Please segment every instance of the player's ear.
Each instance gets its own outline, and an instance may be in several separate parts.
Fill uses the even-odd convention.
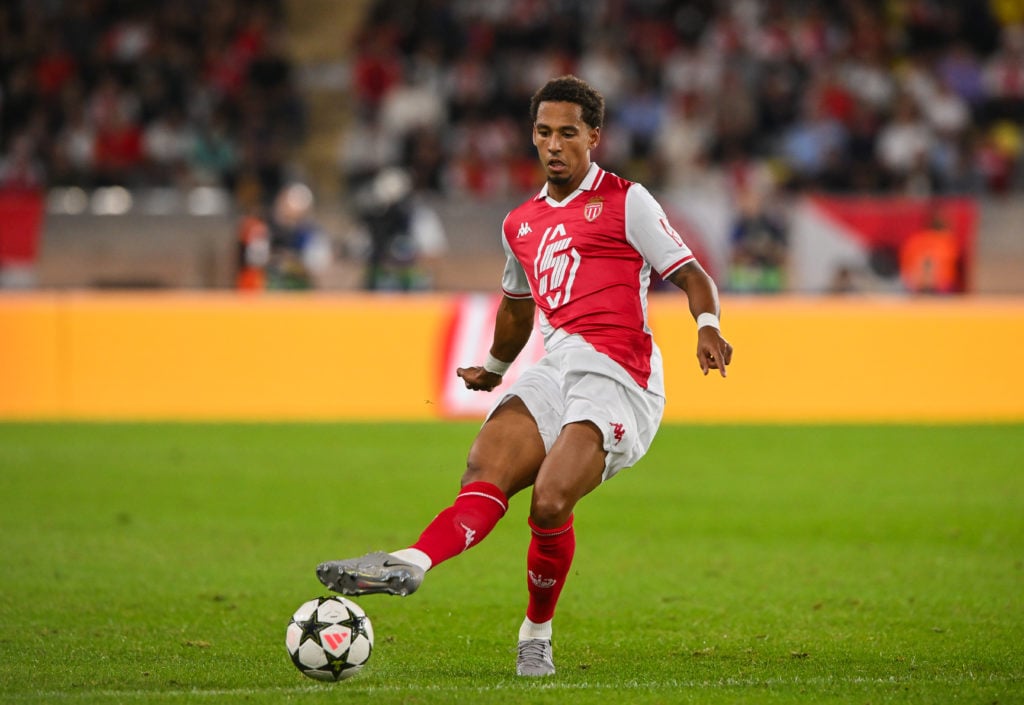
[[[590,128],[590,132],[589,136],[588,147],[590,149],[595,149],[600,142],[601,134],[601,127],[593,127],[595,128]]]

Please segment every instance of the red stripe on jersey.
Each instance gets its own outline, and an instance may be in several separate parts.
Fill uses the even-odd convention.
[[[532,298],[532,293],[529,292],[525,293],[514,293],[502,288],[502,291],[505,297],[507,298],[519,300],[528,299]]]
[[[695,256],[691,254],[675,263],[674,263],[661,274],[662,278],[668,278],[685,264],[692,260],[695,260]]]

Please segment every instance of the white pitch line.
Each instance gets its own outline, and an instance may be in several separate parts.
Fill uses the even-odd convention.
[[[347,695],[406,692],[413,694],[427,691],[438,692],[481,693],[530,690],[575,691],[589,690],[602,691],[674,689],[701,689],[803,685],[852,685],[931,684],[952,685],[986,683],[995,684],[1024,682],[1024,675],[975,677],[972,673],[959,677],[946,677],[925,679],[908,676],[893,676],[886,678],[840,677],[745,679],[720,679],[716,681],[679,680],[655,681],[627,681],[620,683],[575,683],[520,681],[498,683],[482,686],[465,685],[447,686],[438,685],[416,686],[383,685],[377,686],[360,686],[351,682],[340,686]],[[307,685],[284,687],[162,690],[98,690],[50,691],[20,694],[6,694],[3,700],[36,702],[57,700],[68,701],[99,697],[142,698],[154,700],[201,697],[237,696],[301,692],[326,692],[332,684],[326,683],[322,685]]]

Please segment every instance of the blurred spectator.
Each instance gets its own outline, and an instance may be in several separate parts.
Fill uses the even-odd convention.
[[[983,185],[991,193],[1001,195],[1006,193],[1014,187],[1014,183],[1019,166],[1022,143],[1021,129],[1018,123],[1003,120],[994,124],[981,135],[975,149],[976,168]]]
[[[393,87],[385,96],[381,102],[377,120],[390,139],[405,141],[410,134],[419,129],[439,129],[446,120],[445,106],[442,99],[426,81],[419,82],[411,74]]]
[[[238,145],[230,133],[229,121],[222,111],[217,111],[213,116],[200,122],[194,135],[193,148],[190,156],[191,174],[197,183],[205,185],[221,186],[235,192],[237,185],[237,174],[239,158]],[[245,201],[239,193],[239,200]],[[260,197],[263,190],[258,189]]]
[[[236,280],[236,288],[241,291],[260,291],[267,288],[267,271],[271,261],[271,240],[270,231],[264,218],[259,215],[257,208],[251,207],[242,217],[238,226],[238,246]]]
[[[953,233],[946,225],[938,214],[934,214],[928,227],[909,236],[902,244],[899,257],[900,276],[906,290],[913,293],[936,294],[948,294],[962,289],[962,257],[958,243]]]
[[[42,191],[45,182],[43,167],[35,152],[35,145],[29,133],[22,133],[13,140],[7,153],[0,155],[0,191]]]
[[[376,120],[364,109],[353,116],[348,128],[343,132],[341,141],[338,147],[337,163],[346,189],[351,193],[355,192],[382,169],[399,162],[402,156],[401,145],[389,135],[380,121]]]
[[[879,51],[872,52],[866,51],[860,55],[845,61],[842,71],[844,82],[857,101],[867,105],[877,111],[886,111],[892,104],[897,92],[895,78],[891,69],[884,61]]]
[[[266,268],[266,286],[271,289],[302,290],[316,288],[320,278],[332,264],[333,258],[330,241],[314,219],[314,200],[312,192],[306,184],[294,183],[283,187],[275,197],[270,225],[270,256]],[[246,254],[252,256],[252,263],[258,266],[261,259],[261,249],[259,223],[243,221],[240,238],[251,247]]]
[[[888,182],[894,190],[913,193],[914,178],[923,174],[928,179],[929,155],[932,144],[932,132],[928,125],[920,116],[920,112],[910,96],[905,94],[898,98],[891,120],[880,129],[876,146],[877,157],[888,178]]]
[[[782,154],[787,164],[792,170],[792,183],[802,187],[813,185],[818,178],[823,175],[831,160],[844,153],[847,136],[843,125],[826,111],[826,107],[817,101],[809,101],[801,118],[789,127],[782,139]]]
[[[676,93],[704,96],[711,94],[715,89],[723,70],[721,54],[710,51],[704,51],[687,41],[681,41],[667,56],[663,70],[664,84],[666,89]],[[621,63],[619,71],[628,77],[629,66],[628,59],[623,56],[618,56]]]
[[[985,61],[983,69],[983,80],[987,94],[986,117],[992,120],[1020,120],[1024,113],[1024,25],[1011,25],[1004,29],[998,51]]]
[[[974,110],[985,100],[986,90],[984,85],[982,67],[978,57],[966,42],[959,40],[954,40],[943,55],[936,62],[936,73],[940,83],[948,87]]]
[[[357,54],[352,71],[353,85],[356,98],[374,113],[387,94],[401,79],[403,71],[402,58],[398,50],[396,30],[387,24],[367,28],[358,41]]]
[[[365,263],[364,289],[371,291],[421,291],[433,288],[439,259],[447,249],[447,238],[438,215],[416,196],[409,175],[401,170],[392,168],[383,170],[363,186],[356,195],[357,210],[363,227],[361,253]]]
[[[97,121],[96,139],[94,147],[94,164],[98,185],[120,185],[135,187],[143,185],[142,175],[143,155],[143,136],[139,125],[127,114],[127,110],[115,107]]]
[[[741,293],[777,293],[782,291],[785,285],[785,270],[787,255],[787,236],[783,220],[770,210],[756,189],[750,188],[740,196],[737,219],[732,228],[730,236],[730,263],[727,285],[728,290]]]
[[[679,93],[674,95],[671,103],[667,106],[665,117],[655,138],[655,148],[652,155],[658,165],[660,180],[665,187],[685,187],[698,183],[705,168],[704,163],[707,157],[707,147],[710,141],[712,128],[707,108],[701,100],[699,93]]]
[[[175,106],[157,117],[143,131],[143,150],[147,164],[147,182],[153,185],[165,186],[174,185],[183,187],[189,185],[188,171],[192,156],[195,152],[195,135],[182,110]]]
[[[47,178],[51,186],[74,186],[89,187],[95,183],[95,152],[96,134],[92,123],[87,117],[84,106],[76,103],[67,118],[66,122],[57,134],[52,147],[50,170]]]
[[[612,117],[625,131],[628,136],[632,157],[645,162],[651,157],[655,137],[662,126],[664,111],[663,100],[657,86],[652,84],[649,80],[641,79],[632,83],[625,94],[623,102]],[[550,76],[535,83],[541,86]]]
[[[845,152],[836,161],[830,161],[826,169],[826,177],[825,190],[841,192],[868,193],[879,193],[887,186],[882,169],[876,157],[876,146],[881,116],[866,105],[856,104],[849,125]]]
[[[623,98],[628,86],[633,80],[630,70],[630,61],[618,42],[610,36],[602,35],[594,40],[581,56],[578,68],[578,75],[593,86],[601,86],[606,101],[613,104],[619,104]]]

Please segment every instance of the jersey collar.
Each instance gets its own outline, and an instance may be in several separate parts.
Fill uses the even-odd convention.
[[[570,201],[583,191],[593,190],[599,174],[601,170],[596,162],[592,162],[587,173],[578,188],[560,203],[565,203]],[[533,200],[542,200],[548,198],[548,185],[546,181],[543,187]]]

